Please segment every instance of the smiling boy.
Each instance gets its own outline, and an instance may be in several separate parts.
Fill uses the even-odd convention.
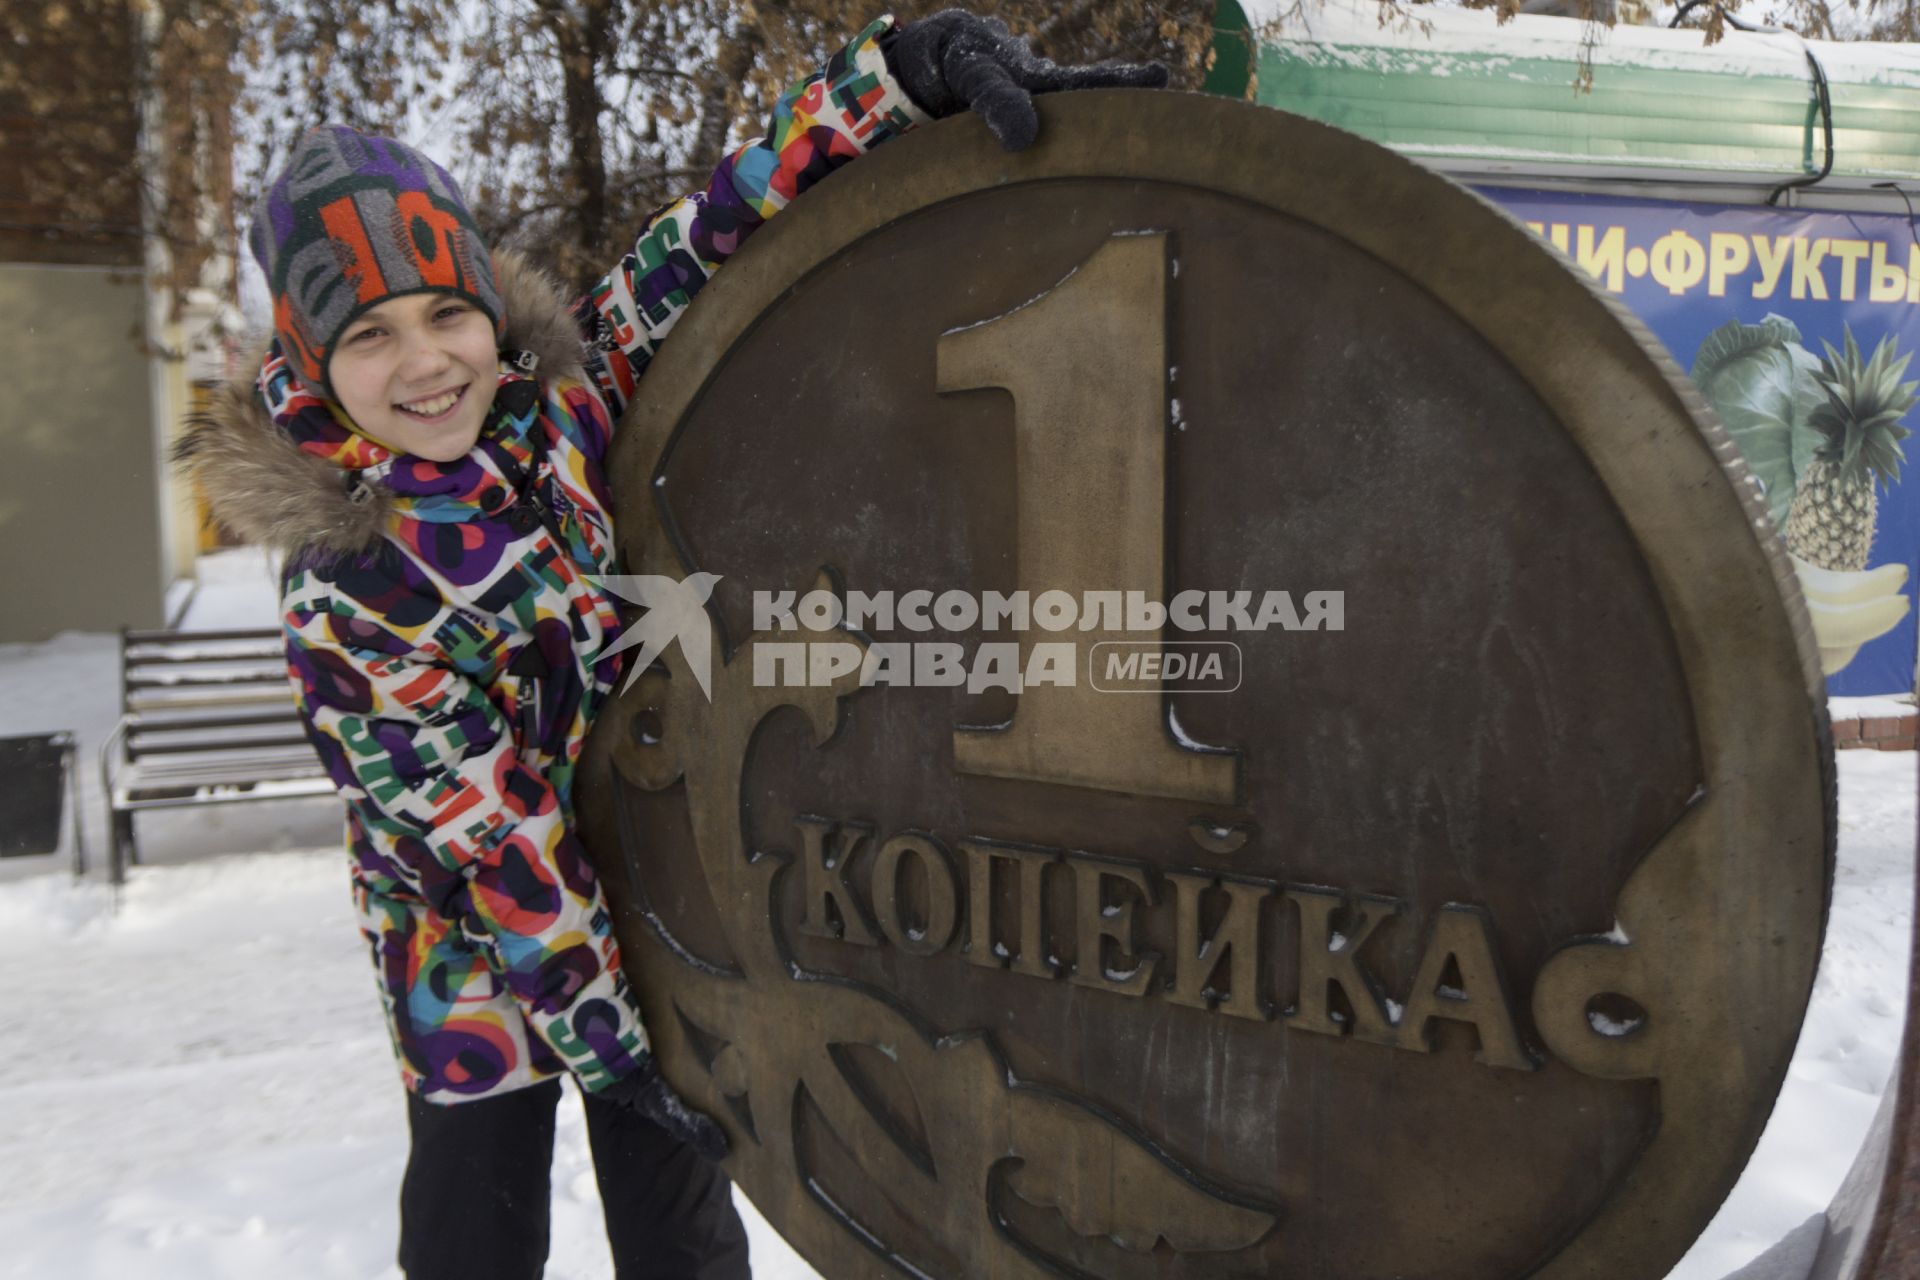
[[[248,239],[274,299],[274,335],[253,377],[224,390],[178,451],[224,524],[287,555],[281,609],[293,689],[308,734],[346,804],[352,890],[407,1094],[411,1149],[401,1192],[400,1263],[411,1280],[534,1280],[544,1266],[555,1103],[566,1075],[580,1088],[619,1278],[746,1276],[745,1238],[719,1169],[727,1134],[676,1098],[658,1074],[591,861],[573,829],[573,781],[588,727],[618,679],[619,612],[599,581],[617,570],[604,460],[612,431],[650,358],[700,287],[760,224],[836,167],[929,118],[974,107],[1007,146],[1033,140],[1032,91],[1164,83],[1161,67],[1061,68],[1035,58],[999,24],[953,10],[901,29],[882,18],[776,104],[768,135],[727,156],[704,189],[654,214],[624,259],[574,302],[514,252],[489,252],[452,177],[413,148],[335,125],[309,131],[258,203]]]
[[[364,313],[342,333],[328,371],[339,402],[359,432],[394,452],[447,463],[464,456],[477,441],[489,408],[499,357],[492,324],[477,306],[457,296],[431,293],[396,296]]]

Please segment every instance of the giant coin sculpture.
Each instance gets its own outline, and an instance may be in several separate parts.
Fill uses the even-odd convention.
[[[825,1277],[1659,1278],[1711,1217],[1754,1145],[1788,1063],[1817,958],[1834,832],[1823,688],[1793,579],[1733,446],[1664,354],[1544,245],[1470,193],[1381,149],[1317,124],[1233,102],[1170,94],[1083,93],[1045,103],[1040,145],[1009,157],[964,118],[889,144],[800,200],[717,276],[657,359],[617,441],[613,473],[627,570],[711,595],[594,730],[582,814],[667,1074],[732,1134],[729,1172]]]

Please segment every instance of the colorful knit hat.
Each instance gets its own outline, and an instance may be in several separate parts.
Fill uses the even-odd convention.
[[[361,313],[395,296],[442,291],[469,299],[493,320],[497,336],[504,330],[503,308],[489,253],[452,177],[435,162],[399,141],[365,135],[341,124],[313,127],[301,137],[285,167],[256,203],[249,238],[251,251],[265,273],[273,303],[273,328],[283,352],[303,383],[332,400],[327,365],[338,337]]]

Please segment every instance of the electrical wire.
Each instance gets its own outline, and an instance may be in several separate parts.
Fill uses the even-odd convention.
[[[1772,35],[1792,35],[1801,40],[1802,50],[1810,67],[1822,126],[1823,160],[1819,171],[1783,181],[1770,190],[1765,202],[1769,206],[1776,206],[1782,194],[1789,190],[1818,184],[1830,175],[1835,161],[1833,117],[1830,86],[1823,67],[1810,45],[1795,33],[1776,27],[1750,23],[1727,10],[1720,0],[1683,0],[1669,24],[1670,29],[1677,27],[1686,15],[1702,5],[1711,5],[1726,23],[1745,33]]]
[[[1875,189],[1885,189],[1892,190],[1902,198],[1908,214],[1910,236],[1916,249],[1920,249],[1920,225],[1916,225],[1916,219],[1914,205],[1907,192],[1894,181],[1883,181],[1872,184]]]
[[[1814,186],[1828,177],[1833,168],[1835,157],[1833,120],[1830,87],[1824,70],[1812,49],[1803,43],[1803,50],[1812,72],[1823,131],[1823,163],[1817,173],[1786,180],[1775,187],[1768,195],[1766,204],[1773,207],[1784,192],[1790,189]]]

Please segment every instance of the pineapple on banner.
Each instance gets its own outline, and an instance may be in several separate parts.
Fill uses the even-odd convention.
[[[1920,651],[1910,585],[1920,571],[1920,491],[1902,481],[1920,388],[1920,368],[1911,367],[1920,341],[1920,232],[1894,196],[1891,212],[1842,214],[1486,188],[1484,193],[1560,249],[1603,290],[1621,299],[1662,341],[1711,404],[1746,458],[1775,531],[1783,538],[1802,586],[1831,693],[1850,697],[1912,693]]]

